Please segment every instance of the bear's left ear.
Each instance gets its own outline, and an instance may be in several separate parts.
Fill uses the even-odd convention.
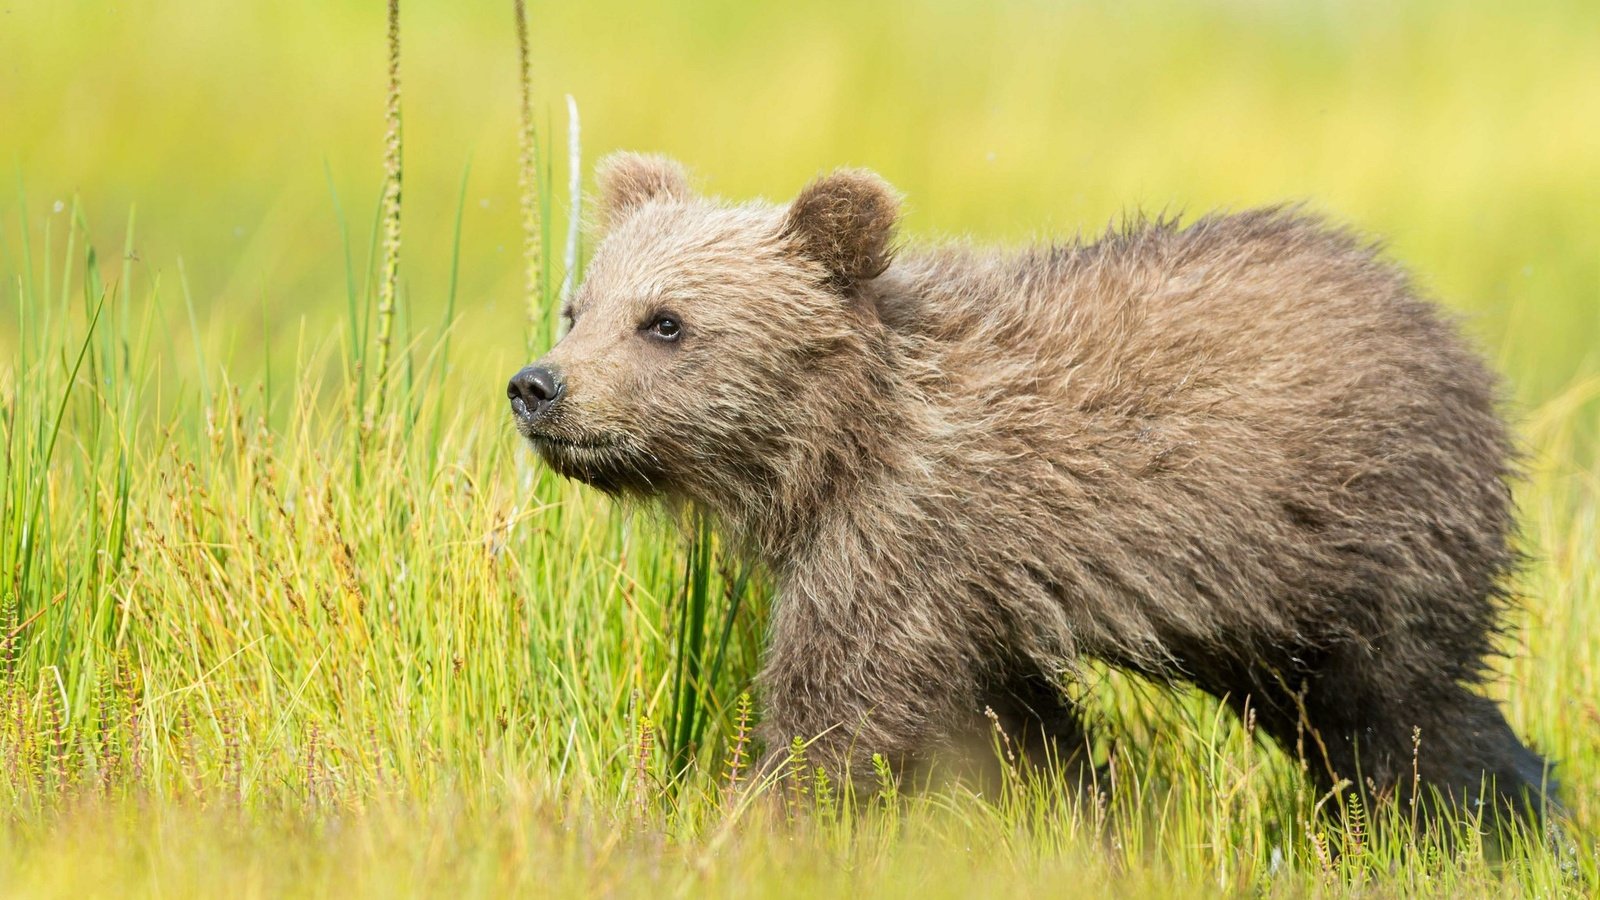
[[[794,241],[799,251],[824,264],[839,287],[848,287],[881,274],[888,267],[892,255],[891,242],[899,211],[899,201],[895,191],[875,173],[858,169],[841,169],[820,178],[805,187],[789,208],[783,228],[784,236]]]
[[[653,201],[686,200],[690,194],[687,172],[680,163],[663,156],[616,151],[602,159],[597,168],[597,179],[600,190],[600,211],[603,229],[608,231],[646,203]]]

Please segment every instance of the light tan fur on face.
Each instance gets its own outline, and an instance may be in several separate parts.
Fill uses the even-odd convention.
[[[1139,219],[1101,239],[998,252],[961,245],[891,252],[898,198],[877,176],[852,170],[820,178],[789,205],[731,204],[690,195],[681,168],[660,158],[623,156],[602,165],[604,237],[573,306],[573,329],[542,362],[563,371],[568,391],[541,428],[602,439],[610,456],[590,464],[640,473],[602,486],[710,513],[738,546],[770,568],[779,586],[762,685],[770,746],[814,737],[813,759],[862,774],[873,751],[908,765],[973,737],[990,707],[1031,746],[1081,752],[1082,732],[1058,679],[1091,656],[1161,679],[1187,680],[1252,711],[1264,732],[1291,744],[1306,726],[1322,737],[1311,770],[1322,785],[1359,773],[1381,791],[1410,789],[1413,728],[1422,728],[1421,779],[1459,801],[1473,798],[1485,773],[1506,805],[1525,810],[1540,797],[1543,762],[1516,739],[1493,704],[1471,693],[1490,648],[1511,566],[1510,440],[1496,407],[1497,381],[1447,318],[1367,243],[1293,208],[1208,216],[1188,225]],[[669,346],[640,339],[640,324],[661,308],[682,316],[683,339]],[[583,467],[542,445],[559,469],[584,478]]]

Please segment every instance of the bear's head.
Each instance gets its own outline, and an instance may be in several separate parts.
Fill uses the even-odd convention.
[[[871,362],[884,354],[884,330],[862,288],[889,266],[898,202],[892,189],[871,172],[842,170],[815,180],[788,206],[725,203],[693,194],[682,166],[661,157],[619,153],[604,160],[599,169],[601,238],[583,282],[563,311],[566,333],[548,353],[513,377],[507,390],[517,428],[554,470],[614,494],[675,497],[717,509],[763,497],[778,499],[794,485],[828,475],[820,469],[850,464],[841,430],[884,387]]]

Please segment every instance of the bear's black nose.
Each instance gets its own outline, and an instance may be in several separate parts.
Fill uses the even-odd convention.
[[[528,365],[511,378],[507,387],[507,395],[515,414],[521,419],[535,419],[543,415],[561,392],[563,386],[558,373],[548,368]]]

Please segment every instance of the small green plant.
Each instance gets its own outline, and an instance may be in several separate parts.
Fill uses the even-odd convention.
[[[744,784],[749,764],[753,704],[748,691],[740,694],[736,704],[733,732],[729,741],[724,771],[724,795],[730,799],[738,794]]]

